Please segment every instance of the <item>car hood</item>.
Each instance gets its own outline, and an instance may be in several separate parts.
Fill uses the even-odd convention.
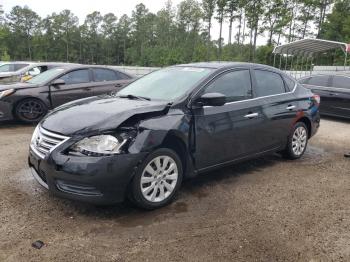
[[[166,109],[169,104],[165,101],[153,101],[133,100],[125,98],[119,98],[105,95],[107,96],[92,97],[71,102],[57,108],[45,117],[41,123],[41,126],[47,130],[69,136],[86,134],[114,129],[134,115],[157,112],[160,112]]]
[[[0,91],[2,91],[10,89],[16,89],[31,88],[37,87],[39,85],[27,83],[16,83],[14,84],[0,84]]]

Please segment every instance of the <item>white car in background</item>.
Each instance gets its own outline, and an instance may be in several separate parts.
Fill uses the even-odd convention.
[[[66,65],[67,63],[44,62],[37,63],[33,62],[5,62],[0,65],[0,84],[7,84],[19,82],[23,82],[28,80],[39,74],[55,67]]]

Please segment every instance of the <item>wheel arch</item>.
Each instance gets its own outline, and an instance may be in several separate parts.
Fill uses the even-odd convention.
[[[168,148],[174,150],[178,155],[181,160],[183,167],[184,177],[188,176],[188,175],[192,169],[192,164],[189,152],[188,146],[186,141],[181,135],[176,132],[169,131],[162,142],[159,146],[159,148]]]
[[[312,128],[311,121],[308,117],[304,116],[299,119],[298,120],[296,123],[301,122],[305,124],[308,130],[308,138],[310,138],[312,133]]]

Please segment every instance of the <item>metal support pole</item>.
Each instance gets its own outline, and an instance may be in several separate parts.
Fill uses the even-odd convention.
[[[287,69],[287,65],[288,59],[289,50],[287,50],[286,56],[285,67],[284,71],[288,70]]]
[[[273,67],[275,67],[276,57],[276,53],[274,53]]]
[[[313,70],[312,66],[314,57],[312,55],[310,63],[310,75],[311,75]]]
[[[300,67],[300,74],[299,74],[301,78],[302,74],[302,67],[304,60],[304,56],[302,56],[302,59]]]
[[[293,65],[294,55],[292,55],[292,57],[290,67],[291,74],[292,76],[293,69]]]
[[[296,68],[295,73],[295,79],[297,75],[298,66],[299,60],[299,54],[297,54]]]
[[[280,58],[279,65],[279,69],[281,69],[282,58],[282,54],[280,52]]]
[[[344,70],[346,70],[347,61],[348,53],[349,52],[345,51],[345,57],[344,66]]]
[[[306,75],[307,67],[309,56],[307,56],[306,59],[305,67],[304,72],[305,70],[305,77]]]

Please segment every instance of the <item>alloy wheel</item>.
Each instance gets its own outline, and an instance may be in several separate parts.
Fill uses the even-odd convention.
[[[154,203],[161,202],[168,198],[174,190],[176,186],[179,175],[178,167],[174,159],[168,156],[158,156],[151,160],[146,166],[143,171],[140,182],[141,190],[143,197],[147,200]]]
[[[306,129],[302,126],[300,126],[296,128],[293,134],[292,141],[292,147],[293,153],[297,156],[298,156],[302,155],[305,149],[307,142],[307,133]]]
[[[42,104],[42,103],[39,102],[34,100],[29,100],[22,103],[17,110],[17,113],[23,117],[24,119],[31,120],[36,120],[41,118],[45,113],[45,109]]]

